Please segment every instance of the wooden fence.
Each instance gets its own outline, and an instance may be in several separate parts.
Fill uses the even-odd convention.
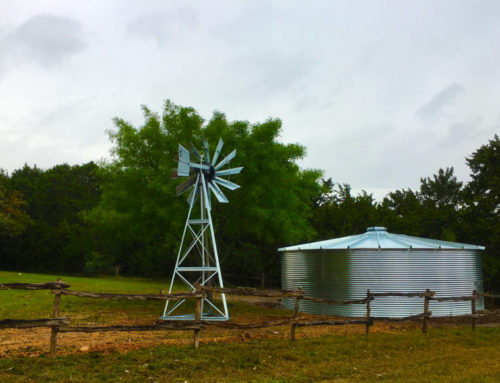
[[[482,315],[476,311],[476,303],[480,296],[495,298],[500,298],[500,296],[486,293],[479,293],[474,290],[470,296],[450,297],[435,297],[435,292],[428,289],[424,292],[372,292],[368,289],[365,298],[353,300],[327,300],[306,296],[302,289],[292,290],[262,290],[246,287],[231,288],[209,287],[197,287],[196,291],[189,293],[165,294],[116,294],[81,292],[66,290],[71,286],[60,279],[58,281],[39,284],[30,284],[20,283],[0,284],[0,290],[12,289],[31,290],[50,290],[54,295],[52,318],[14,320],[10,319],[0,320],[0,328],[13,328],[22,329],[38,327],[51,327],[50,353],[55,356],[57,349],[57,333],[78,332],[134,331],[183,330],[194,331],[193,347],[198,347],[200,331],[212,327],[232,329],[252,329],[290,325],[290,340],[295,341],[296,327],[357,324],[365,326],[365,334],[369,335],[369,330],[375,321],[393,321],[397,322],[422,319],[422,332],[427,334],[427,325],[432,313],[429,309],[429,301],[471,301],[471,314],[461,317],[470,317],[472,328],[475,329],[476,319]],[[70,319],[66,317],[59,317],[60,303],[62,295],[88,298],[122,300],[160,300],[195,299],[195,319],[182,321],[162,321],[150,326],[143,325],[131,326],[118,325],[114,326],[86,326],[80,327],[70,326]],[[210,293],[222,293],[230,295],[268,297],[281,298],[295,298],[294,309],[290,317],[256,323],[240,324],[229,321],[211,321],[201,320],[201,303],[203,298],[207,298]],[[362,319],[358,319],[306,321],[300,315],[300,304],[302,300],[338,305],[353,304],[361,304],[366,305],[366,316]],[[400,318],[371,316],[371,302],[378,297],[390,297],[388,296],[411,297],[418,297],[423,298],[423,312],[419,314]]]

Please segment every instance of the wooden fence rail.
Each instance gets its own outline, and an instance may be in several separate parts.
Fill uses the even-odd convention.
[[[485,297],[494,298],[499,298],[500,300],[500,294],[483,293],[478,293],[478,295]]]
[[[0,284],[0,290],[12,289],[31,290],[50,290],[54,294],[53,317],[49,318],[20,320],[6,319],[0,321],[0,328],[16,328],[21,329],[37,327],[51,327],[50,351],[54,356],[57,350],[56,346],[58,333],[79,332],[86,333],[116,331],[132,331],[181,330],[194,332],[193,343],[195,347],[199,346],[200,331],[209,328],[242,329],[255,329],[290,325],[290,340],[295,341],[296,327],[321,326],[330,325],[334,326],[343,325],[364,325],[368,336],[370,327],[377,321],[388,321],[399,322],[411,320],[422,320],[422,331],[427,334],[427,323],[432,314],[429,308],[430,301],[440,302],[449,301],[471,301],[471,314],[463,317],[470,317],[472,322],[472,328],[475,329],[476,319],[484,314],[476,312],[476,302],[481,296],[485,297],[500,298],[499,294],[479,293],[474,290],[470,296],[450,297],[435,297],[435,292],[428,289],[424,292],[373,292],[367,290],[365,298],[350,300],[333,300],[323,299],[306,296],[304,291],[299,288],[295,290],[259,290],[247,287],[228,288],[197,286],[195,291],[187,293],[165,294],[118,294],[83,292],[66,290],[71,286],[60,279],[57,281],[37,284],[21,283]],[[86,326],[70,327],[70,319],[65,317],[59,317],[60,302],[62,295],[84,298],[122,300],[162,300],[195,299],[195,320],[177,321],[166,322],[161,320],[153,325],[139,325]],[[201,303],[203,298],[207,298],[210,293],[223,293],[229,295],[236,295],[281,298],[295,298],[295,303],[292,315],[288,317],[252,323],[234,323],[230,321],[211,321],[201,320]],[[300,301],[309,301],[320,303],[339,305],[354,304],[366,304],[366,316],[362,319],[358,319],[307,321],[300,315]],[[371,302],[379,297],[392,297],[417,297],[424,298],[423,312],[402,318],[386,317],[372,317],[371,312]]]
[[[203,291],[199,292],[187,293],[165,294],[121,294],[99,293],[81,292],[66,290],[61,290],[59,291],[53,290],[52,293],[59,293],[62,295],[75,296],[85,298],[110,299],[113,300],[160,300],[164,301],[168,299],[171,300],[184,299],[207,298],[207,293]]]
[[[450,301],[473,301],[477,300],[477,296],[475,296],[471,296],[450,297],[431,297],[430,300],[439,301],[437,302]]]
[[[425,292],[411,292],[407,293],[403,292],[380,292],[378,293],[371,293],[372,298],[373,297],[391,297],[389,296],[396,297],[424,297],[429,293]]]
[[[41,327],[66,326],[70,324],[69,318],[63,317],[59,318],[54,318],[32,319],[6,319],[0,321],[0,328],[14,328],[21,329]]]
[[[428,318],[432,315],[432,311],[428,311],[422,313],[405,317],[398,318],[392,317],[371,317],[372,320],[380,321],[401,322],[411,320],[423,319],[427,317]]]
[[[259,296],[260,297],[293,297],[302,296],[303,291],[299,289],[295,290],[259,290],[254,288],[246,287],[227,288],[215,287],[210,287],[204,286],[200,287],[198,291],[203,292],[212,292],[223,293],[227,295]]]
[[[352,304],[366,304],[368,300],[372,300],[374,299],[373,294],[371,297],[363,298],[364,299],[348,300],[330,300],[311,297],[306,296],[302,296],[301,295],[300,300],[304,300],[311,301],[319,303],[335,304],[339,305]]]
[[[35,283],[12,283],[0,284],[0,290],[16,289],[23,290],[49,290],[56,289],[69,288],[70,286],[69,284],[57,281],[59,282]]]
[[[199,330],[207,328],[204,324],[184,323],[175,323],[163,323],[152,325],[146,325],[126,326],[122,325],[112,326],[92,326],[70,327],[62,328],[58,331],[62,333],[77,332],[89,333],[96,332],[106,332],[115,331],[119,332],[124,331],[145,331],[168,330],[182,331],[183,330]]]
[[[255,329],[272,327],[276,327],[285,325],[289,325],[295,319],[288,317],[282,319],[276,320],[272,320],[261,322],[242,324],[234,323],[230,322],[214,321],[201,321],[202,324],[208,327],[215,327],[229,329]]]
[[[371,326],[373,323],[373,319],[375,318],[371,318],[370,321],[362,320],[355,320],[333,321],[316,321],[304,322],[300,322],[295,325],[298,327],[315,326],[334,325],[342,325],[355,324],[359,324],[366,325],[367,321]]]

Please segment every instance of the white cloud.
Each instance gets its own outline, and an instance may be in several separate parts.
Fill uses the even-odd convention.
[[[416,113],[423,123],[431,123],[436,121],[440,117],[446,114],[446,107],[454,104],[458,96],[465,91],[463,86],[457,83],[452,83],[437,93],[426,103],[419,108]]]
[[[78,52],[83,49],[85,45],[81,37],[81,27],[79,23],[72,19],[51,14],[35,15],[14,29],[8,32],[0,43],[1,50],[4,50],[6,56],[10,56],[12,62],[17,64],[20,61],[33,61],[43,66],[51,66],[59,63],[68,57]]]

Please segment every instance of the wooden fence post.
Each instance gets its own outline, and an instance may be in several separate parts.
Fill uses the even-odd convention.
[[[197,297],[195,301],[195,321],[198,325],[201,321],[202,299],[201,297]],[[194,333],[194,348],[198,348],[199,346],[199,334],[200,330],[195,328]],[[195,287],[197,287],[195,291],[199,293],[199,290],[200,286],[198,282]]]
[[[478,299],[478,295],[476,290],[473,290],[472,297],[473,295],[473,299],[471,301],[471,305],[472,323],[472,330],[474,330],[475,332],[476,326],[476,316],[475,318],[476,312],[476,300]]]
[[[368,336],[369,332],[370,323],[371,309],[370,305],[371,299],[370,289],[367,289],[366,298],[367,299],[366,306],[366,322],[365,335]]]
[[[300,304],[300,300],[303,295],[303,294],[299,295],[301,296],[296,296],[295,304],[292,321],[291,326],[291,330],[290,337],[291,341],[295,341],[295,333],[297,325],[297,317],[299,313]],[[297,290],[301,293],[304,291],[299,287]]]
[[[423,325],[422,329],[423,333],[427,334],[427,325],[428,317],[427,315],[429,311],[429,305],[431,293],[430,289],[426,289],[424,300],[424,310]]]
[[[51,355],[55,356],[57,351],[57,347],[56,345],[57,339],[57,335],[59,330],[59,326],[52,326],[51,330],[50,345],[50,351]],[[60,289],[56,289],[58,290],[54,290],[54,298],[53,313],[52,317],[55,318],[59,317],[61,294]],[[57,282],[62,282],[62,279],[58,277]]]

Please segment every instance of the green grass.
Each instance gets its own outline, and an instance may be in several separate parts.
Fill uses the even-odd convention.
[[[17,357],[0,359],[0,382],[14,382],[181,382],[406,382],[500,382],[500,328],[480,328],[473,332],[469,329],[434,329],[426,336],[417,330],[405,332],[371,334],[367,339],[364,335],[332,336],[299,340],[293,344],[283,339],[262,340],[244,343],[215,343],[201,345],[198,350],[188,346],[159,346],[121,354],[117,352],[80,354],[54,358],[46,356],[35,358],[25,358]]]
[[[94,299],[87,299],[68,296],[64,296],[61,301],[61,316],[71,317],[73,326],[84,323],[112,323],[118,321],[139,319],[153,312],[157,319],[163,308],[165,302],[157,301],[122,301]],[[53,281],[60,277],[71,285],[70,289],[76,291],[112,293],[125,293],[157,294],[162,290],[169,290],[169,280],[154,280],[142,278],[118,277],[108,277],[92,278],[71,276],[19,273],[0,271],[0,283],[11,283],[15,282],[32,283],[39,283]],[[20,290],[0,290],[0,319],[46,318],[51,316],[54,298],[49,290],[34,291]]]
[[[0,282],[7,283],[19,282],[22,283],[40,283],[57,280],[57,278],[61,278],[66,282],[70,284],[72,290],[82,290],[94,292],[112,292],[117,293],[121,292],[140,293],[157,293],[163,289],[168,289],[169,285],[169,280],[158,280],[142,278],[121,277],[89,277],[69,276],[53,274],[45,274],[23,273],[0,271]]]

